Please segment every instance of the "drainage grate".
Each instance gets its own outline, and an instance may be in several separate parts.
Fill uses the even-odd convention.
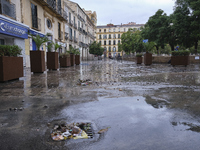
[[[92,124],[88,122],[87,123],[83,123],[79,125],[77,125],[80,129],[84,130],[89,137],[92,138],[94,137],[93,133],[94,133],[92,128]]]

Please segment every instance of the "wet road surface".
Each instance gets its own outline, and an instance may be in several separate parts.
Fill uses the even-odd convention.
[[[47,71],[42,74],[32,74],[28,68],[24,72],[25,77],[19,80],[2,83],[0,83],[0,149],[7,150],[13,149],[20,150],[24,149],[31,150],[61,149],[86,150],[100,150],[104,149],[115,150],[119,149],[148,150],[169,150],[167,149],[177,150],[184,149],[191,150],[200,148],[199,140],[200,134],[200,64],[192,64],[186,67],[180,66],[173,67],[168,64],[154,64],[150,66],[138,65],[133,62],[124,61],[120,62],[113,60],[104,60],[100,61],[94,61],[84,62],[79,66],[66,68],[62,68],[58,71]],[[95,133],[102,129],[109,127],[108,131],[101,135],[95,134],[93,139],[77,140],[70,140],[58,142],[53,141],[50,136],[53,126],[62,122],[72,123],[75,122],[92,122]],[[91,85],[82,86],[77,84],[79,80],[91,79],[92,83]]]

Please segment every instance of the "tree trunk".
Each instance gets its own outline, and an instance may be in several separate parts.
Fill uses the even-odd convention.
[[[171,51],[174,51],[174,46],[175,45],[171,44],[170,43]]]

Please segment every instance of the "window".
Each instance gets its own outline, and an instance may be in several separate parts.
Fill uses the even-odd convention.
[[[109,52],[111,52],[111,47],[109,47]]]
[[[118,40],[118,43],[120,43],[120,40]]]
[[[114,39],[116,38],[116,34],[113,35]]]
[[[5,43],[4,39],[0,39],[0,45],[4,45]]]
[[[104,41],[104,45],[106,45],[106,41]]]
[[[61,38],[61,25],[58,21],[58,38]]]
[[[73,29],[69,28],[69,37],[72,41],[72,30]]]
[[[101,29],[99,29],[99,32],[101,32]]]
[[[106,29],[104,29],[104,33],[106,33]]]
[[[106,39],[107,39],[107,35],[103,35],[103,38]]]
[[[109,39],[111,39],[111,34],[109,34]]]
[[[101,39],[101,35],[99,35],[99,39]]]
[[[111,41],[109,39],[109,45],[111,45]]]
[[[116,48],[114,46],[113,48],[113,52],[116,52]]]
[[[101,44],[101,41],[98,42]]]
[[[31,7],[32,19],[32,27],[37,29],[38,27],[38,23],[37,18],[38,20],[37,15],[37,6],[31,3]]]
[[[124,28],[124,32],[126,32],[126,28]]]
[[[50,30],[52,28],[52,24],[50,19],[47,19],[47,23],[46,21],[47,25],[47,26]]]
[[[118,38],[120,38],[120,34],[118,34]]]
[[[104,52],[108,51],[107,50],[106,46],[105,48],[104,46]]]
[[[115,29],[113,29],[114,31],[112,32],[115,32]]]
[[[111,32],[111,29],[109,29],[109,32]]]
[[[120,33],[120,28],[118,30]]]
[[[116,45],[115,39],[113,42],[113,45]]]

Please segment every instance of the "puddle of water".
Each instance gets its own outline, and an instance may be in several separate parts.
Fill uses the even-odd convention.
[[[187,114],[176,110],[170,110],[165,107],[163,107],[160,109],[155,108],[151,105],[146,102],[144,97],[126,97],[122,98],[100,98],[99,101],[92,102],[79,105],[74,105],[67,108],[63,110],[61,114],[64,116],[68,116],[70,122],[71,121],[90,120],[96,124],[99,130],[107,127],[111,127],[105,135],[101,136],[97,143],[85,145],[83,149],[97,149],[101,147],[101,149],[155,149],[191,149],[191,147],[195,148],[195,149],[199,148],[199,142],[200,134],[192,131],[192,129],[195,129],[195,120]],[[76,145],[74,148],[79,149]],[[189,127],[191,130],[188,130]]]

